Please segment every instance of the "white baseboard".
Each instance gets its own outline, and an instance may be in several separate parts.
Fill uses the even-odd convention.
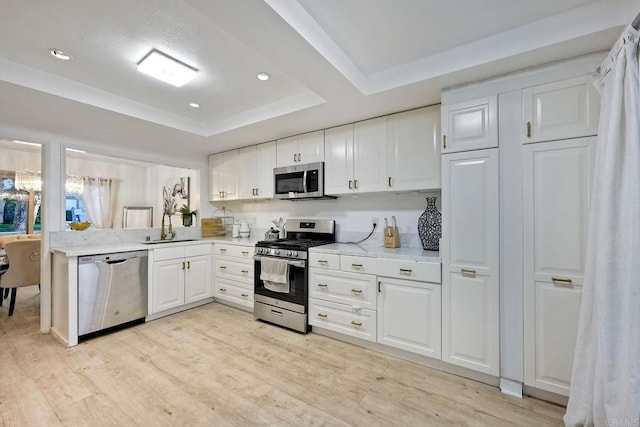
[[[506,378],[500,378],[500,388],[502,393],[519,398],[523,398],[523,383],[518,381],[511,380]]]

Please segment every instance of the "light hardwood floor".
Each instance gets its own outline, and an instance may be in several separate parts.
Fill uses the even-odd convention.
[[[237,426],[255,425],[402,426],[447,425],[561,425],[565,408],[531,398],[519,399],[504,395],[496,388],[314,334],[303,335],[253,320],[250,314],[215,303],[87,341],[71,349],[64,348],[50,335],[39,334],[38,296],[37,287],[20,289],[14,317],[8,318],[6,305],[0,309],[0,422],[5,426],[110,425],[174,426],[178,425]]]

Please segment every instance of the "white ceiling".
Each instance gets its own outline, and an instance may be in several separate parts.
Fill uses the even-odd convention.
[[[0,137],[44,141],[55,139],[77,146],[100,144],[102,151],[135,150],[161,155],[200,160],[205,154],[439,102],[441,89],[539,64],[608,49],[628,22],[640,11],[637,0],[275,0],[138,0],[34,0],[26,1],[0,0],[3,19],[0,34]],[[196,79],[178,89],[137,72],[136,63],[154,47],[200,70]],[[71,53],[72,61],[58,61],[48,53],[52,47]],[[268,82],[260,82],[254,77],[262,70],[272,75]],[[198,102],[202,108],[190,109],[189,102]]]

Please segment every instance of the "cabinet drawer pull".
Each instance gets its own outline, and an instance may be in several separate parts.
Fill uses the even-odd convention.
[[[225,266],[219,266],[219,269],[224,270],[226,270],[227,267]]]
[[[353,189],[352,182],[354,181],[350,180],[348,182],[348,187],[349,189]]]
[[[227,249],[225,248],[221,248],[220,247],[219,252],[226,253]]]
[[[241,270],[241,273],[243,274],[247,274],[250,272],[247,270]]]
[[[378,285],[377,287],[378,293],[381,293],[381,288],[382,282],[380,281],[378,281]]]
[[[323,283],[319,283],[318,282],[317,287],[326,288],[328,287],[328,285]]]
[[[318,260],[317,262],[321,264],[328,264],[328,260]]]
[[[408,274],[412,273],[412,269],[401,268],[400,267],[399,272],[404,274]]]
[[[362,290],[358,289],[351,289],[351,292],[357,294],[362,294]]]
[[[187,261],[187,269],[190,269],[190,261]]]
[[[250,295],[247,294],[241,294],[242,297],[246,298]]]
[[[392,187],[392,177],[388,177],[388,187]]]
[[[355,326],[356,327],[361,327],[362,325],[362,323],[360,322],[355,321],[351,321],[351,325]]]
[[[527,134],[525,135],[529,138],[533,137],[532,136],[532,125],[530,121],[528,121],[526,125],[527,129]]]
[[[461,268],[461,274],[467,276],[475,277],[476,275],[476,270],[472,269],[469,269]]]
[[[554,284],[558,284],[571,285],[572,283],[572,279],[565,279],[553,277],[551,279]]]
[[[250,253],[247,251],[242,251],[241,254],[243,255],[247,255]]]
[[[358,179],[354,180],[354,189],[358,189],[358,180],[356,180]]]
[[[357,263],[352,263],[352,267],[355,268],[362,268],[363,266],[363,264]]]
[[[443,149],[446,149],[447,147],[447,136],[445,135],[443,135]]]
[[[327,314],[323,313],[319,313],[318,312],[317,317],[323,318],[327,318],[328,316]]]
[[[219,291],[224,292],[228,291],[227,290],[226,288],[219,288]]]
[[[182,262],[182,270],[185,270],[185,262]]]

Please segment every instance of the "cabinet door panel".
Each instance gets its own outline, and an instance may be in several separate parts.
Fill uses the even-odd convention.
[[[593,135],[597,133],[599,107],[598,96],[587,76],[576,78],[529,88],[523,91],[524,114],[526,123],[524,143],[565,139]]]
[[[357,191],[368,192],[386,191],[388,188],[387,157],[386,142],[387,137],[386,116],[357,123],[354,126],[354,177],[355,181],[354,186]]]
[[[582,284],[587,239],[586,230],[588,217],[594,137],[577,139],[529,145],[524,147],[524,188],[525,252],[528,256],[526,263],[534,262],[527,270],[532,270],[535,280],[551,281],[552,277],[571,278],[574,284]]]
[[[170,260],[153,262],[153,309],[154,313],[180,306],[184,304],[184,287],[185,273],[183,269],[183,259],[179,260]]]
[[[498,139],[497,116],[498,112],[497,103],[497,94],[488,97],[456,104],[442,106],[442,126],[443,140],[442,153],[449,153],[496,147],[498,146]]]
[[[187,264],[185,286],[185,303],[188,303],[204,299],[212,296],[212,280],[211,257],[206,255],[189,258],[187,260]]]
[[[388,171],[392,190],[414,190],[437,189],[441,187],[440,158],[440,107],[434,106],[388,116]]]
[[[322,162],[325,160],[324,143],[324,130],[321,130],[300,135],[298,141],[298,162],[303,164],[308,163]]]
[[[234,200],[238,198],[238,181],[240,173],[239,169],[240,165],[239,160],[239,149],[224,152],[224,159],[223,176],[222,180],[224,184],[223,191],[223,200]]]
[[[343,194],[353,192],[354,166],[353,152],[354,136],[354,128],[353,124],[342,126],[325,130],[325,194]],[[351,188],[348,186],[351,182]]]
[[[281,167],[288,166],[298,163],[297,159],[298,149],[298,135],[276,140],[276,152],[277,167]]]
[[[209,188],[210,200],[213,201],[222,200],[223,182],[223,178],[224,156],[222,152],[218,154],[214,154],[209,156]]]
[[[242,168],[242,172],[238,174],[238,199],[249,199],[254,198],[257,169],[257,161],[256,146],[250,146],[239,149],[238,158],[238,162]]]
[[[443,264],[452,271],[459,271],[462,267],[474,269],[477,274],[492,275],[497,273],[499,251],[498,247],[499,231],[499,194],[498,171],[498,149],[491,149],[443,156],[443,188],[442,192],[443,226]]]
[[[562,287],[543,282],[536,282],[535,287],[535,324],[536,328],[535,339],[536,344],[535,381],[535,386],[550,391],[567,396],[569,393],[581,300],[581,287]]]
[[[381,278],[381,290],[378,301],[378,342],[405,350],[439,359],[441,358],[441,289],[439,285]]]
[[[443,347],[442,360],[447,362],[493,375],[499,375],[499,304],[497,279],[490,276],[480,276],[470,277],[457,273],[448,273],[447,285],[443,287]]]
[[[256,168],[254,185],[256,189],[256,193],[253,198],[264,199],[269,199],[274,197],[274,175],[273,170],[276,166],[276,142],[274,141],[256,145]],[[243,174],[247,167],[243,164],[241,164]]]

